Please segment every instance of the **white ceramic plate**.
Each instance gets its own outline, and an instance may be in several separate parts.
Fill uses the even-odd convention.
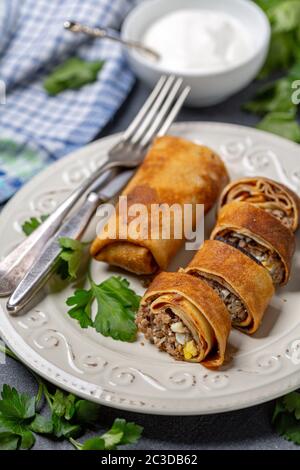
[[[71,294],[71,288],[48,296],[33,310],[21,317],[12,317],[5,312],[6,299],[1,299],[0,330],[1,336],[18,356],[30,367],[53,383],[78,395],[113,407],[140,412],[162,414],[199,414],[221,412],[245,407],[269,400],[300,386],[300,249],[298,236],[298,249],[295,256],[291,281],[285,289],[278,290],[269,307],[260,330],[251,338],[234,330],[230,337],[230,347],[233,352],[232,362],[218,371],[209,371],[200,365],[181,363],[175,361],[146,342],[142,345],[142,337],[134,344],[123,343],[104,337],[92,330],[82,330],[66,313],[65,299]],[[183,123],[174,125],[172,133],[212,146],[223,157],[233,178],[249,175],[264,175],[282,182],[300,193],[300,153],[299,146],[278,137],[249,128],[226,124],[206,123]],[[2,212],[0,223],[0,255],[4,256],[23,238],[20,225],[27,217],[50,212],[68,192],[82,181],[105,155],[108,148],[115,143],[118,136],[111,136],[88,146],[53,165],[35,178],[15,196]],[[95,278],[99,281],[114,273],[120,273],[108,268],[105,264],[94,262],[92,267]],[[142,294],[143,290],[138,279],[131,275],[125,274],[133,287]],[[177,261],[183,265],[183,254],[179,254]]]

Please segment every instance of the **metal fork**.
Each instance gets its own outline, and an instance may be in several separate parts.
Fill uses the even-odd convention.
[[[172,76],[167,77],[162,76],[137,115],[122,136],[120,140],[108,153],[108,160],[96,170],[79,188],[75,189],[67,199],[63,201],[51,215],[28,237],[0,263],[0,296],[5,297],[11,294],[25,275],[36,261],[47,242],[54,234],[63,222],[70,211],[79,200],[99,178],[103,177],[103,185],[105,185],[103,174],[109,172],[110,178],[115,168],[134,168],[142,162],[148,146],[155,136],[163,136],[176,117],[190,90],[189,86],[181,88],[183,79]]]

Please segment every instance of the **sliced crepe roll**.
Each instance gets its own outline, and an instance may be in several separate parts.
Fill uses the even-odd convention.
[[[274,293],[274,289],[272,279],[267,270],[262,266],[237,249],[223,242],[215,240],[207,240],[202,246],[186,269],[185,272],[205,281],[209,286],[213,288],[225,305],[230,315],[233,326],[249,334],[253,334],[258,329],[266,309],[271,298]]]
[[[299,223],[300,199],[298,195],[282,184],[272,180],[262,177],[252,177],[238,180],[231,183],[224,189],[220,199],[220,207],[234,201],[247,202],[255,205],[263,209],[271,214],[283,223],[287,227],[294,231],[298,228]]]
[[[211,239],[219,239],[239,249],[263,265],[269,272],[272,278],[274,285],[283,285],[288,282],[290,274],[292,258],[295,248],[295,239],[294,234],[277,219],[267,212],[251,204],[243,202],[233,202],[224,206],[219,213],[217,224],[211,235]]]
[[[138,274],[151,274],[166,268],[184,241],[183,224],[181,234],[174,236],[172,212],[170,237],[162,237],[162,217],[157,225],[152,224],[150,215],[152,205],[166,204],[170,206],[177,204],[182,208],[184,204],[192,204],[193,208],[198,204],[204,204],[206,213],[215,203],[225,185],[228,183],[228,175],[222,160],[210,149],[174,136],[167,136],[156,139],[140,167],[123,192],[123,196],[127,196],[128,208],[135,204],[143,204],[146,209],[146,215],[142,215],[142,222],[147,219],[148,229],[146,233],[142,231],[134,237],[130,235],[130,230],[126,237],[119,235],[125,233],[132,218],[125,221],[118,212],[114,220],[117,230],[116,236],[112,237],[103,230],[94,241],[91,247],[91,255],[97,259]],[[194,212],[190,228],[194,227],[196,222],[196,210]]]
[[[168,353],[176,359],[191,362],[200,363],[209,368],[215,368],[221,365],[224,361],[226,345],[231,325],[230,317],[224,304],[214,290],[201,280],[184,273],[170,273],[162,272],[155,278],[143,297],[136,321],[139,329],[145,336],[149,340],[156,345],[159,349]]]

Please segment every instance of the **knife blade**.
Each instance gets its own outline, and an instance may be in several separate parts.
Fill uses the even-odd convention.
[[[103,186],[98,193],[95,186],[88,195],[83,204],[69,220],[58,230],[53,238],[49,240],[37,261],[31,267],[8,300],[7,305],[7,310],[12,314],[18,314],[35,296],[49,279],[55,270],[59,261],[59,256],[62,250],[59,242],[60,238],[65,237],[76,239],[80,239],[99,205],[107,202],[119,193],[133,175],[134,170],[128,170],[120,173],[103,188]]]

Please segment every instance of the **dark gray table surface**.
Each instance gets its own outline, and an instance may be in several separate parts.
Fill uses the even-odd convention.
[[[168,450],[225,449],[298,449],[295,445],[286,441],[277,435],[272,428],[270,423],[274,402],[265,404],[229,413],[201,416],[187,417],[174,417],[147,415],[119,411],[103,406],[100,432],[108,428],[116,417],[122,417],[140,424],[144,427],[143,437],[135,447],[139,449]],[[240,110],[241,104],[249,99],[255,91],[257,84],[253,83],[249,87],[225,102],[211,108],[195,109],[184,109],[178,118],[179,121],[217,121],[252,126],[257,122],[257,118]],[[141,83],[137,82],[129,97],[110,124],[106,128],[99,137],[122,131],[128,124],[134,116],[147,95],[148,91]],[[35,382],[25,367],[7,358],[6,365],[0,365],[0,384],[8,383],[15,386],[21,391],[32,393],[36,391]],[[38,438],[34,449],[70,449],[72,448],[67,442],[54,442],[45,438]]]

